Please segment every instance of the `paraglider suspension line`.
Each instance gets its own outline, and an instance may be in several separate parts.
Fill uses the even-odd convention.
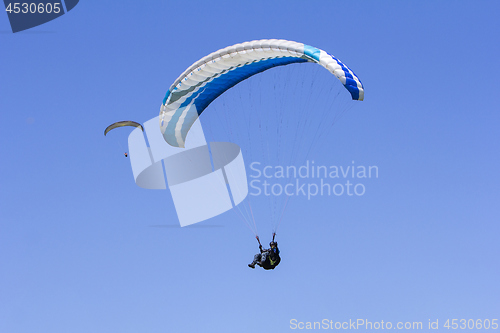
[[[277,225],[273,234],[273,241],[274,239],[275,234],[279,227],[283,219],[284,213],[287,206],[288,201],[290,197],[291,196],[287,196],[287,198],[284,205],[279,221]]]

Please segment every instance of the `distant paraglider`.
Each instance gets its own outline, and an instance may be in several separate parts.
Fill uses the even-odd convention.
[[[121,127],[130,126],[140,128],[144,133],[144,129],[142,125],[136,122],[132,121],[118,121],[120,122],[116,122],[110,125],[105,129],[104,133],[105,137],[107,133],[114,129]],[[128,157],[128,152],[125,152],[123,156]]]

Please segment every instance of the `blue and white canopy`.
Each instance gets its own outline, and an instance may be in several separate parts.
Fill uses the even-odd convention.
[[[224,92],[238,83],[250,77],[273,67],[285,65],[293,63],[312,62],[320,64],[336,76],[350,93],[353,100],[363,100],[364,94],[363,86],[357,75],[338,59],[324,51],[314,47],[292,41],[271,39],[272,40],[259,40],[233,45],[217,51],[201,59],[192,65],[175,81],[167,92],[160,110],[160,126],[164,139],[171,145],[177,147],[184,147],[186,136],[193,123],[209,104]]]

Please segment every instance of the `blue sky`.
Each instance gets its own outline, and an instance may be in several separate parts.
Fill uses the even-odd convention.
[[[498,1],[447,1],[324,1],[180,2],[158,1],[81,1],[70,13],[41,26],[12,35],[6,14],[0,15],[0,37],[2,68],[0,75],[0,108],[4,126],[1,132],[0,233],[0,332],[287,332],[292,318],[303,322],[327,319],[341,322],[362,318],[374,322],[439,321],[441,331],[446,319],[500,319],[499,172],[499,117],[496,99],[500,55]],[[280,38],[302,42],[329,51],[351,67],[363,81],[367,95],[338,121],[311,157],[321,165],[377,165],[380,177],[367,181],[365,196],[297,198],[288,206],[278,235],[283,261],[275,271],[251,270],[247,266],[257,249],[257,241],[233,211],[191,227],[179,229],[170,192],[139,189],[134,183],[130,165],[117,141],[126,146],[127,132],[116,133],[115,140],[102,136],[105,126],[124,118],[144,122],[158,115],[160,103],[171,83],[192,63],[211,52],[236,43],[263,38]],[[270,239],[263,209],[258,228],[265,243]],[[235,133],[248,130],[235,113]],[[228,104],[237,105],[238,94],[223,95]],[[217,123],[209,118],[203,124],[206,132]],[[307,104],[308,94],[294,97]],[[214,115],[223,105],[213,104]],[[259,153],[255,146],[249,156]],[[258,80],[245,86],[258,86]]]

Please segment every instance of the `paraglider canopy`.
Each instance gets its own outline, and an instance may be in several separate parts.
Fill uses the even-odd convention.
[[[144,129],[142,125],[136,122],[132,121],[118,121],[120,122],[116,122],[110,125],[105,129],[104,133],[105,137],[107,133],[112,130],[119,127],[129,126],[141,128],[142,131],[144,131]]]
[[[297,63],[311,62],[321,65],[338,78],[350,94],[353,100],[363,101],[364,95],[364,89],[360,80],[349,67],[332,55],[320,49],[301,43],[284,40],[270,39],[272,40],[257,40],[234,45],[214,52],[191,65],[171,86],[167,92],[160,108],[160,128],[166,142],[175,147],[184,147],[187,134],[192,125],[210,103],[227,90],[250,77],[274,67]]]

